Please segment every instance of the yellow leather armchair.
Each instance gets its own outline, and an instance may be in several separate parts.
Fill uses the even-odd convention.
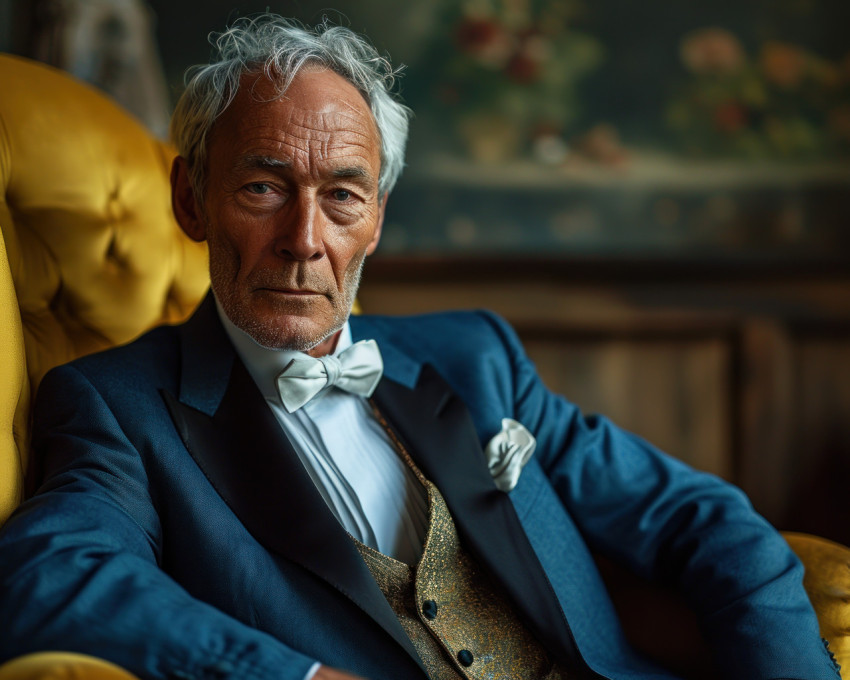
[[[159,322],[179,320],[192,310],[208,286],[206,249],[185,237],[171,215],[169,173],[174,152],[102,94],[56,70],[27,60],[5,55],[0,57],[0,179],[3,191],[0,201],[0,307],[3,354],[0,366],[0,419],[0,524],[22,499],[24,470],[27,464],[29,410],[32,394],[46,370],[80,355],[130,340]]]
[[[0,56],[0,349],[0,526],[22,500],[29,447],[29,427],[32,396],[46,371],[77,356],[128,341],[160,322],[179,321],[192,311],[208,287],[206,248],[183,236],[170,211],[169,171],[174,152],[102,94],[52,68],[9,55]],[[0,677],[22,680],[40,678],[127,678],[126,672],[85,656],[48,654],[18,659],[3,667]]]
[[[43,374],[52,367],[94,350],[129,341],[155,324],[180,320],[190,313],[209,285],[205,247],[188,240],[177,227],[171,212],[168,176],[174,151],[158,140],[103,95],[56,70],[21,58],[0,55],[0,176],[3,192],[0,201],[0,486],[0,525],[22,500],[28,454],[31,399]],[[843,668],[850,669],[850,549],[814,537],[790,534],[785,536],[807,567],[805,585],[819,615],[822,633]],[[78,678],[124,680],[133,677],[109,663],[74,654],[47,653],[18,658],[0,667],[0,680],[70,680]],[[669,651],[650,641],[647,651],[663,659]],[[638,632],[651,628],[645,617],[658,607],[644,608]],[[668,630],[679,624],[664,617]]]

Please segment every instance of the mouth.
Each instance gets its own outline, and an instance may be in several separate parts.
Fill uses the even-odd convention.
[[[322,295],[319,292],[311,289],[288,288],[268,287],[263,287],[258,290],[269,293],[293,296],[311,296]]]

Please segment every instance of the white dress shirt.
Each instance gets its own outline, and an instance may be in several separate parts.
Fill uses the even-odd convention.
[[[232,343],[322,497],[347,532],[365,544],[407,564],[416,564],[421,555],[428,523],[428,509],[426,492],[412,471],[397,453],[387,434],[375,417],[366,399],[333,387],[320,393],[304,406],[290,415],[283,406],[276,385],[276,378],[292,359],[304,357],[305,353],[264,348],[232,323],[216,300],[218,314]],[[337,354],[352,345],[350,326],[346,321],[333,354]],[[302,679],[311,680],[322,664],[315,662]]]
[[[261,346],[233,324],[219,306],[218,312],[227,334],[322,497],[346,531],[365,544],[407,564],[416,564],[421,554],[428,523],[428,510],[426,492],[410,468],[397,453],[389,437],[375,417],[367,400],[334,387],[326,389],[301,408],[290,414],[283,407],[276,385],[276,378],[292,359],[305,357],[301,352],[269,349]],[[334,355],[352,345],[350,328],[347,322],[341,331]]]

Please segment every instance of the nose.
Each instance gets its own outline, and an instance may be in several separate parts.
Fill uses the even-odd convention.
[[[314,197],[308,196],[299,196],[290,203],[290,210],[283,211],[276,226],[277,232],[274,245],[276,253],[279,257],[301,261],[320,259],[325,254],[323,237],[325,218]]]

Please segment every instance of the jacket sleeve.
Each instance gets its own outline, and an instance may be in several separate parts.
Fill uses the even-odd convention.
[[[241,678],[302,680],[315,661],[191,596],[160,568],[160,527],[141,458],[101,396],[78,370],[67,366],[51,372],[42,384],[37,410],[34,455],[42,459],[48,477],[37,493],[19,508],[0,533],[0,662],[33,651],[52,650],[76,651],[104,658],[143,678],[216,679]]]
[[[509,353],[515,418],[528,427],[537,439],[536,455],[561,500],[591,548],[618,561],[644,577],[674,585],[699,616],[701,626],[724,678],[747,680],[787,679],[808,680],[839,679],[838,671],[822,643],[814,612],[802,585],[803,567],[782,537],[751,506],[743,492],[710,474],[699,472],[666,455],[638,437],[616,427],[604,417],[584,417],[575,406],[547,390],[511,328],[497,317],[484,313]]]

